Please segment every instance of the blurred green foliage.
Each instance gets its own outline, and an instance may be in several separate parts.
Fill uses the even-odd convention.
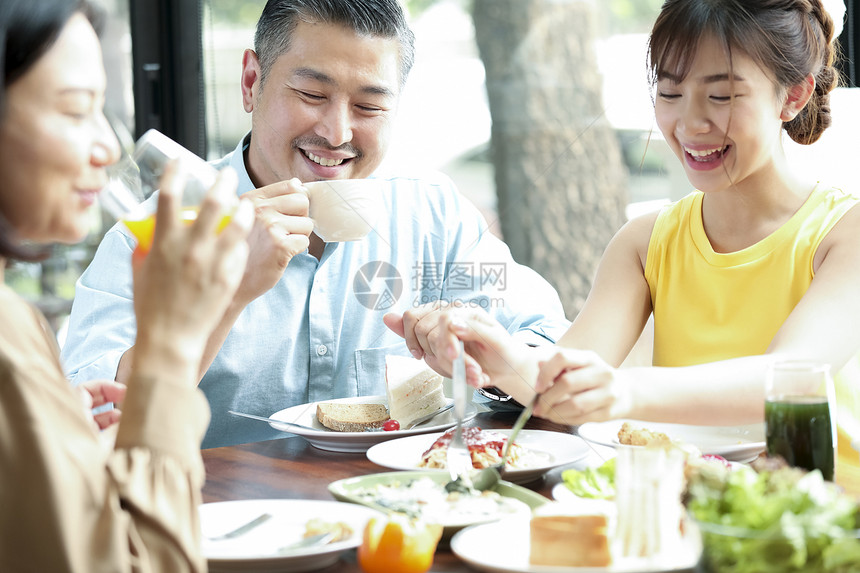
[[[610,0],[606,3],[610,13],[608,21],[608,32],[612,34],[631,33],[648,31],[653,24],[655,16],[659,11],[664,0]],[[607,1],[601,0],[601,3]]]
[[[211,9],[217,26],[240,27],[254,27],[265,4],[265,0],[205,0],[205,4]],[[415,18],[430,6],[441,0],[403,0],[411,17]]]
[[[605,13],[609,34],[640,32],[650,29],[655,16],[664,0],[598,0],[595,5]],[[265,0],[204,0],[213,11],[213,15],[216,19],[215,24],[233,27],[254,27],[265,3]],[[419,17],[426,9],[437,2],[450,1],[460,2],[467,10],[471,10],[471,0],[403,0],[412,19]]]
[[[414,19],[430,6],[441,0],[405,0],[408,12],[411,18]]]
[[[254,28],[265,4],[265,0],[204,0],[207,7],[211,9],[214,20],[214,25],[219,27],[223,26],[231,28]]]
[[[594,0],[594,5],[605,24],[607,34],[641,33],[649,31],[664,0]],[[413,19],[419,16],[422,12],[435,3],[453,1],[460,3],[467,12],[471,12],[473,0],[404,0],[410,14]]]

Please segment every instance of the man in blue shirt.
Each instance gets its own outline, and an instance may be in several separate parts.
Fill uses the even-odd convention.
[[[375,173],[388,146],[401,91],[413,60],[413,38],[398,0],[269,0],[258,23],[254,48],[244,54],[241,84],[245,110],[252,114],[252,130],[216,167],[232,167],[239,175],[238,193],[253,198],[258,217],[250,238],[251,253],[242,285],[208,345],[199,384],[209,400],[213,417],[202,447],[213,447],[280,437],[284,434],[263,424],[227,414],[231,410],[267,416],[286,407],[327,399],[385,393],[385,354],[410,354],[401,338],[386,327],[381,317],[388,311],[401,312],[441,300],[480,305],[526,343],[553,343],[568,327],[557,293],[532,270],[514,263],[506,246],[489,232],[483,218],[442,174],[420,179]],[[133,352],[135,325],[132,300],[131,256],[136,242],[121,224],[107,232],[91,265],[79,280],[62,358],[72,381],[107,377],[124,381]],[[370,177],[378,179],[383,187],[381,212],[370,234],[360,241],[324,243],[314,232],[303,181]]]

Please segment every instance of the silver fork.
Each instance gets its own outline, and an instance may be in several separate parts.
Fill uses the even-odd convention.
[[[472,467],[471,457],[462,435],[462,425],[465,415],[467,396],[467,387],[465,377],[465,363],[463,342],[458,340],[459,354],[453,363],[452,386],[456,424],[455,432],[447,450],[447,466],[452,480],[456,480],[461,476],[467,475]]]
[[[539,396],[536,392],[536,394],[519,415],[516,420],[502,453],[500,461],[481,470],[473,477],[473,486],[477,489],[483,491],[492,488],[500,481],[502,474],[505,470],[508,457],[511,447],[520,431],[531,416]]]
[[[221,535],[208,537],[209,540],[214,541],[219,541],[236,538],[246,533],[272,518],[272,515],[268,513],[264,513],[254,519],[232,530]]]

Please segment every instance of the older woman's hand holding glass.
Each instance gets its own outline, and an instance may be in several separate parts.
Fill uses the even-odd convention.
[[[234,209],[236,176],[223,172],[200,204],[197,220],[191,225],[180,218],[183,179],[172,164],[160,180],[154,240],[148,253],[135,253],[134,301],[137,343],[127,387],[113,382],[93,380],[74,388],[66,381],[52,336],[41,315],[5,285],[0,285],[0,424],[4,434],[0,450],[0,571],[112,570],[168,571],[203,570],[197,510],[204,474],[199,448],[208,420],[208,407],[196,384],[205,345],[242,279],[248,252],[246,238],[253,223],[253,208],[244,201],[224,228],[223,218]],[[103,113],[105,76],[97,34],[99,13],[83,0],[4,0],[0,9],[0,52],[5,60],[0,97],[0,279],[7,259],[38,260],[47,253],[35,244],[81,241],[89,230],[88,211],[107,182],[106,168],[119,158],[118,143]],[[121,401],[123,411],[109,410],[92,415],[92,407]],[[99,429],[115,426],[116,440],[100,440]]]

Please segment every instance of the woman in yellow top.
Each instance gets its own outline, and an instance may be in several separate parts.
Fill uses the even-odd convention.
[[[216,197],[235,193],[236,175],[222,176],[202,205],[197,223],[187,228],[179,219],[179,179],[170,167],[161,182],[155,245],[146,257],[135,261],[135,307],[139,334],[128,388],[107,381],[84,384],[81,394],[65,380],[56,343],[41,315],[5,285],[0,285],[0,571],[205,571],[197,514],[204,474],[199,448],[209,417],[208,405],[195,384],[204,346],[242,278],[247,252],[246,237],[254,218],[248,205],[239,208],[230,225],[216,237],[216,228],[225,207]],[[87,212],[106,182],[105,167],[118,159],[119,146],[103,114],[105,75],[92,7],[79,0],[2,0],[0,7],[0,261],[0,284],[7,259],[37,260],[46,253],[33,243],[81,241],[89,228]],[[122,399],[122,416],[113,410],[94,417],[89,406]],[[116,429],[114,441],[96,426]]]
[[[764,419],[764,379],[767,366],[779,358],[809,359],[829,363],[838,372],[860,350],[860,212],[853,197],[791,172],[781,142],[782,129],[798,143],[812,144],[830,124],[828,95],[836,83],[832,21],[819,0],[669,0],[664,4],[650,36],[650,66],[658,126],[697,191],[667,209],[629,221],[609,243],[585,306],[554,349],[525,349],[482,312],[454,309],[442,320],[429,314],[407,313],[401,321],[389,315],[385,322],[404,335],[410,348],[447,371],[456,352],[453,333],[467,342],[469,381],[476,386],[495,385],[522,403],[543,392],[534,414],[567,424],[622,418],[697,424],[740,424]],[[619,369],[653,312],[655,328],[654,367]]]

